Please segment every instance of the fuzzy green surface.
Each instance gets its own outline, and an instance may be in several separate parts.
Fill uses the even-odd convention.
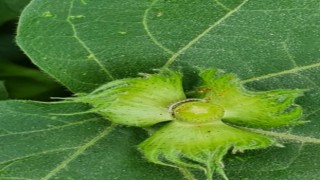
[[[231,149],[235,152],[244,150],[265,148],[275,143],[272,139],[266,136],[252,132],[239,129],[229,126],[220,121],[217,121],[210,123],[198,125],[193,125],[189,123],[183,123],[175,121],[170,123],[155,133],[149,138],[142,143],[139,147],[149,161],[159,164],[182,167],[190,167],[204,170],[210,177],[214,171],[218,172],[220,175],[225,176],[223,169],[222,160],[225,154]]]
[[[73,100],[91,104],[93,108],[91,111],[99,113],[111,121],[120,124],[132,126],[149,126],[163,121],[172,120],[172,117],[168,110],[169,105],[179,100],[186,99],[182,87],[181,80],[181,76],[179,73],[167,70],[163,70],[157,74],[149,75],[145,74],[145,77],[141,78],[133,78],[114,81],[106,84],[97,89],[91,93],[83,96],[77,97]]]
[[[264,128],[276,127],[303,123],[304,122],[299,120],[302,115],[302,108],[295,104],[295,99],[298,97],[303,95],[303,90],[300,89],[290,90],[283,89],[261,92],[248,91],[241,86],[240,81],[234,74],[226,74],[215,69],[209,69],[201,72],[200,76],[202,79],[202,83],[199,89],[198,94],[199,97],[206,98],[213,104],[218,104],[226,110],[223,119],[226,122],[238,125],[242,125],[251,127]],[[202,90],[206,88],[206,92]]]
[[[266,148],[276,144],[275,140],[269,136],[257,133],[247,129],[241,129],[232,125],[261,128],[268,127],[275,127],[292,124],[298,124],[302,113],[301,108],[293,103],[295,98],[302,95],[302,90],[278,90],[262,92],[251,92],[242,87],[235,75],[224,73],[216,69],[209,69],[201,71],[199,75],[202,80],[200,86],[195,89],[195,97],[187,100],[182,87],[182,74],[164,68],[157,74],[143,74],[144,78],[131,78],[109,82],[91,93],[74,98],[74,101],[89,103],[93,108],[89,111],[98,113],[113,122],[124,125],[144,127],[153,125],[165,121],[171,121],[165,126],[160,128],[139,146],[141,151],[150,162],[180,168],[184,167],[202,169],[209,180],[215,172],[225,179],[229,179],[225,173],[222,159],[230,149],[234,153],[241,151]]]

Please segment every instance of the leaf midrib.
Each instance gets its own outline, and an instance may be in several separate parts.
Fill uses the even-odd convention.
[[[285,140],[293,141],[297,142],[306,143],[320,144],[320,138],[315,138],[303,136],[300,136],[287,133],[283,133],[271,131],[261,130],[263,129],[257,129],[241,127],[241,129],[245,129],[248,130],[262,134],[274,137]]]
[[[171,54],[171,56],[167,61],[163,67],[163,68],[167,68],[176,61],[178,57],[186,51],[203,37],[224,21],[234,14],[234,13],[239,11],[249,0],[245,0],[235,8],[232,10],[228,8],[218,0],[214,0],[218,5],[224,9],[229,9],[229,12],[200,34],[189,42],[189,43],[180,49],[176,52],[174,52],[166,47],[162,44],[154,37],[149,28],[147,22],[147,17],[149,12],[152,8],[159,0],[154,0],[151,4],[146,10],[144,13],[143,18],[143,23],[144,29],[152,41],[162,49],[169,54]],[[293,64],[294,68],[278,72],[266,74],[264,75],[258,76],[243,80],[240,82],[243,84],[251,82],[280,76],[288,74],[295,74],[302,71],[315,68],[320,67],[320,63],[316,63],[303,66],[297,66],[297,65],[289,51],[286,42],[282,42],[283,45],[288,57]]]
[[[186,45],[179,50],[170,57],[163,67],[163,68],[167,68],[173,63],[177,60],[178,57],[195,44],[202,38],[219,25],[234,14],[235,13],[239,11],[249,0],[244,0],[244,1],[232,10],[228,12],[228,13],[213,24],[203,31],[203,32],[193,39]]]
[[[96,56],[95,54],[86,44],[79,36],[75,26],[72,22],[71,20],[72,16],[71,13],[74,5],[74,1],[76,0],[71,0],[70,5],[68,12],[68,17],[67,15],[66,21],[70,26],[72,30],[73,34],[73,36],[80,44],[88,53],[88,55],[87,57],[95,61],[98,65],[103,71],[107,76],[108,77],[112,80],[114,80],[114,79],[111,73],[106,68],[102,63]]]
[[[89,148],[93,146],[100,140],[106,136],[116,128],[116,126],[117,125],[113,124],[111,125],[103,130],[103,131],[89,141],[83,145],[78,148],[74,153],[59,164],[45,176],[40,179],[43,180],[47,180],[53,177],[57,174],[63,169],[71,162],[81,155]]]
[[[285,70],[280,72],[272,73],[267,74],[255,77],[250,78],[245,80],[242,80],[241,83],[247,83],[255,81],[264,80],[262,79],[267,79],[280,76],[290,74],[294,74],[303,71],[311,69],[320,67],[320,63],[316,63],[312,64],[303,66],[298,66],[291,69]]]
[[[59,129],[61,129],[72,126],[76,126],[91,122],[94,122],[100,120],[100,118],[90,118],[92,119],[83,120],[78,122],[66,124],[67,125],[56,126],[51,128],[35,130],[31,131],[26,131],[11,133],[0,135],[0,138],[9,136],[20,135],[36,133],[47,132],[47,131],[51,131]]]

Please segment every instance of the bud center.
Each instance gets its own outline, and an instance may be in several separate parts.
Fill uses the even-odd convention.
[[[174,108],[172,112],[174,117],[178,120],[180,121],[192,123],[203,123],[222,120],[221,119],[224,114],[224,110],[221,106],[201,101],[191,101],[179,104],[175,107]]]

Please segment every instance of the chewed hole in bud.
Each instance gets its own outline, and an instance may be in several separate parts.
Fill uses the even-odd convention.
[[[174,118],[179,121],[198,124],[196,123],[206,123],[210,122],[219,121],[221,120],[224,114],[224,110],[221,106],[214,104],[209,103],[202,99],[188,99],[176,103],[171,106],[169,108]]]

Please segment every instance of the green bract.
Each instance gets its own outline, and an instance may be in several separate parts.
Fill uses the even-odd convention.
[[[200,72],[201,82],[191,97],[186,97],[182,87],[181,74],[167,69],[152,75],[144,74],[144,77],[119,80],[103,85],[92,93],[74,98],[75,101],[85,102],[92,105],[92,111],[101,114],[114,123],[126,125],[143,127],[155,125],[160,122],[170,121],[138,146],[141,151],[149,161],[159,164],[181,168],[195,168],[203,170],[210,180],[214,172],[218,172],[224,179],[228,179],[224,172],[222,160],[225,154],[230,150],[234,153],[245,150],[265,148],[277,144],[274,139],[265,135],[250,131],[250,129],[241,127],[262,128],[267,128],[299,124],[303,122],[299,120],[302,115],[302,108],[294,103],[294,99],[302,95],[303,90],[277,90],[262,92],[253,92],[245,89],[235,75],[227,74],[215,69],[204,70]]]
[[[144,74],[144,78],[136,78],[117,80],[106,84],[87,95],[78,97],[74,100],[88,103],[94,106],[92,110],[108,118],[109,120],[119,124],[144,127],[145,126],[149,126],[163,121],[174,120],[168,110],[168,106],[172,103],[186,98],[182,89],[181,74],[167,70],[163,70],[161,73],[152,75]]]
[[[270,127],[275,127],[292,124],[299,124],[304,122],[298,120],[302,114],[302,110],[300,106],[294,104],[295,97],[296,98],[303,95],[303,90],[299,89],[293,90],[277,90],[262,92],[254,92],[246,90],[240,83],[234,74],[224,74],[223,72],[216,70],[206,70],[199,74],[202,80],[201,85],[196,89],[197,93],[196,97],[201,98],[207,98],[212,103],[220,104],[225,110],[225,114],[223,118],[224,121],[233,124],[259,128]]]

